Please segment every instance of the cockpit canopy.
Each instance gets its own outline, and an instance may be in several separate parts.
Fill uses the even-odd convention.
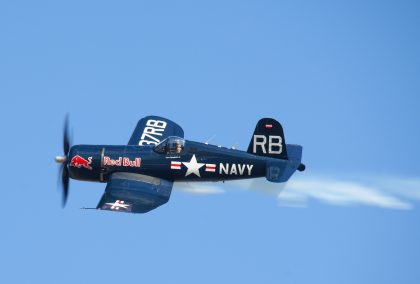
[[[167,138],[158,144],[154,149],[157,153],[166,154],[179,154],[183,151],[185,144],[185,140],[182,138],[174,136],[172,136]]]

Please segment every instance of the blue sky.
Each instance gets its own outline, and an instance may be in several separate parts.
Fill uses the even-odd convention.
[[[420,60],[419,3],[415,1],[217,1],[199,3],[195,1],[76,1],[59,3],[55,1],[5,1],[0,4],[0,120],[2,132],[0,173],[3,181],[1,214],[0,271],[3,281],[13,283],[112,283],[129,281],[161,283],[212,283],[219,282],[264,283],[418,283],[420,276],[419,218],[420,180],[418,120]],[[307,171],[293,176],[289,184],[271,196],[261,192],[265,185],[250,191],[234,184],[212,185],[212,189],[223,194],[189,194],[176,187],[168,204],[145,215],[114,214],[107,212],[83,211],[78,208],[96,206],[104,188],[103,184],[72,182],[68,206],[62,211],[60,193],[56,187],[58,169],[52,158],[61,152],[62,125],[65,113],[70,113],[75,143],[92,144],[126,144],[139,118],[151,114],[165,116],[182,125],[187,139],[204,141],[216,134],[211,143],[246,149],[258,118],[272,116],[283,123],[287,142],[303,145]]]

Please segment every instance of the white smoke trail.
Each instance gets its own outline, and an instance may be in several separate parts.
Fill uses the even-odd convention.
[[[365,178],[351,180],[313,176],[298,177],[294,176],[288,183],[282,184],[271,183],[265,180],[265,178],[260,179],[236,181],[223,183],[176,183],[175,188],[189,193],[202,194],[219,194],[231,189],[249,190],[271,195],[277,199],[280,206],[307,207],[309,201],[314,200],[331,205],[340,206],[355,206],[359,205],[370,206],[389,209],[397,209],[404,210],[413,209],[415,201],[420,200],[420,179],[410,179],[383,177]]]
[[[188,193],[201,195],[205,195],[220,194],[225,192],[225,190],[217,184],[216,183],[202,182],[196,182],[192,183],[186,182],[176,182],[174,185],[174,189],[177,190]]]

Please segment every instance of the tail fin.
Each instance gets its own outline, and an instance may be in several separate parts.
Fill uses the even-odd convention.
[[[273,119],[269,118],[262,118],[257,124],[252,138],[248,148],[247,152],[250,153],[261,156],[265,156],[279,159],[288,160],[287,148],[284,136],[283,128],[279,122]]]

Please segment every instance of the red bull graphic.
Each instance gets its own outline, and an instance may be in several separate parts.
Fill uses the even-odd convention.
[[[134,160],[130,160],[130,158],[126,157],[118,157],[117,159],[113,159],[107,156],[104,156],[103,161],[103,165],[106,166],[114,166],[121,167],[119,166],[128,167],[135,167],[139,168],[141,165],[141,158],[135,158]]]
[[[92,170],[92,168],[90,165],[92,162],[92,157],[88,157],[88,159],[86,159],[80,156],[81,155],[77,155],[73,157],[70,162],[70,166],[79,168],[83,167],[87,169]]]

